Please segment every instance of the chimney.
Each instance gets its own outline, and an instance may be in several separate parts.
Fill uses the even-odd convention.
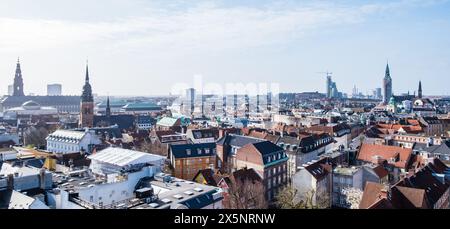
[[[46,189],[46,172],[45,174],[46,170],[43,168],[41,168],[39,172],[39,178],[40,184],[40,188],[44,190]]]

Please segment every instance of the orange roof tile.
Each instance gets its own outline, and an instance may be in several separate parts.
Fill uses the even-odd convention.
[[[360,149],[358,156],[358,160],[366,161],[367,162],[378,163],[379,161],[386,160],[388,164],[394,165],[396,167],[403,168],[407,168],[411,159],[412,149],[405,148],[394,146],[381,145],[367,144],[363,144]],[[391,159],[397,159],[393,161]]]

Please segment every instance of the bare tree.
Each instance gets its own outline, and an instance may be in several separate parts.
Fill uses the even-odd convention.
[[[42,146],[46,145],[46,138],[48,135],[49,134],[47,130],[43,127],[29,127],[24,133],[24,145],[30,146],[34,146],[39,148]]]
[[[279,208],[284,209],[318,209],[329,208],[330,204],[329,203],[329,199],[327,195],[316,195],[316,192],[312,189],[308,190],[303,193],[299,193],[299,191],[295,188],[290,185],[288,185],[281,190],[276,197],[276,203]]]
[[[235,209],[265,209],[269,206],[265,197],[265,190],[263,185],[260,181],[252,180],[247,178],[242,180],[241,179],[233,180],[229,189],[229,202],[224,204],[226,208]]]
[[[165,148],[163,147],[155,142],[156,143],[152,143],[152,142],[148,140],[144,140],[140,145],[138,149],[140,151],[149,153],[163,156],[167,156],[167,149],[163,149]]]
[[[345,195],[346,203],[347,206],[351,209],[359,209],[359,205],[361,201],[363,193],[363,191],[359,189],[351,187],[347,187],[349,188],[345,188],[340,192]]]

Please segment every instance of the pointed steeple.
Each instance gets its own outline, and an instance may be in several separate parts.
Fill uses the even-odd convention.
[[[418,97],[421,98],[422,98],[422,85],[420,80],[419,82],[418,93]]]
[[[93,102],[92,90],[91,86],[89,82],[89,75],[88,64],[86,64],[86,70],[85,83],[83,87],[82,96],[82,102]]]
[[[107,98],[106,111],[105,113],[107,118],[109,119],[111,114],[110,102],[109,95]]]
[[[383,102],[384,104],[388,104],[390,99],[393,95],[392,88],[392,77],[391,79],[390,72],[389,63],[387,62],[386,66],[385,75],[383,79],[383,93],[384,91],[383,98]]]
[[[21,69],[20,62],[19,58],[18,57],[17,62],[13,86],[13,96],[24,96],[23,87],[23,81]]]
[[[86,74],[85,81],[88,82],[89,82],[89,73],[88,64],[88,60],[86,63]]]
[[[390,72],[389,65],[387,62],[385,74],[385,78],[392,78],[390,76]]]
[[[93,127],[94,123],[94,101],[92,93],[92,89],[90,84],[89,81],[89,77],[88,64],[86,64],[86,72],[85,81],[82,92],[81,98],[80,115],[79,126],[83,128],[89,128]]]

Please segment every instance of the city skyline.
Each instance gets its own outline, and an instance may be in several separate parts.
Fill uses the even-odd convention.
[[[82,87],[85,61],[89,58],[92,86],[95,93],[101,95],[167,95],[170,91],[170,85],[179,82],[192,83],[193,75],[202,75],[207,82],[222,83],[231,82],[279,82],[281,92],[324,91],[326,75],[317,73],[327,70],[333,72],[333,80],[341,91],[350,95],[354,84],[364,94],[382,86],[385,64],[389,60],[394,94],[417,91],[418,81],[422,80],[424,95],[449,95],[446,85],[450,84],[450,77],[444,77],[450,70],[449,55],[445,50],[450,43],[448,31],[441,29],[449,24],[448,1],[402,1],[369,3],[360,1],[310,2],[297,3],[292,1],[270,2],[242,1],[219,1],[194,3],[187,1],[178,1],[171,3],[116,0],[107,5],[103,1],[86,4],[81,1],[71,4],[59,4],[54,1],[42,1],[42,12],[33,6],[23,8],[30,1],[2,1],[0,9],[0,30],[5,36],[0,37],[0,48],[4,51],[0,58],[0,78],[4,86],[0,88],[0,94],[7,94],[7,85],[12,84],[15,70],[15,62],[18,56],[21,60],[25,94],[46,94],[46,84],[62,83],[64,94],[78,95]],[[63,14],[68,6],[72,13]],[[106,5],[109,12],[99,10]]]

